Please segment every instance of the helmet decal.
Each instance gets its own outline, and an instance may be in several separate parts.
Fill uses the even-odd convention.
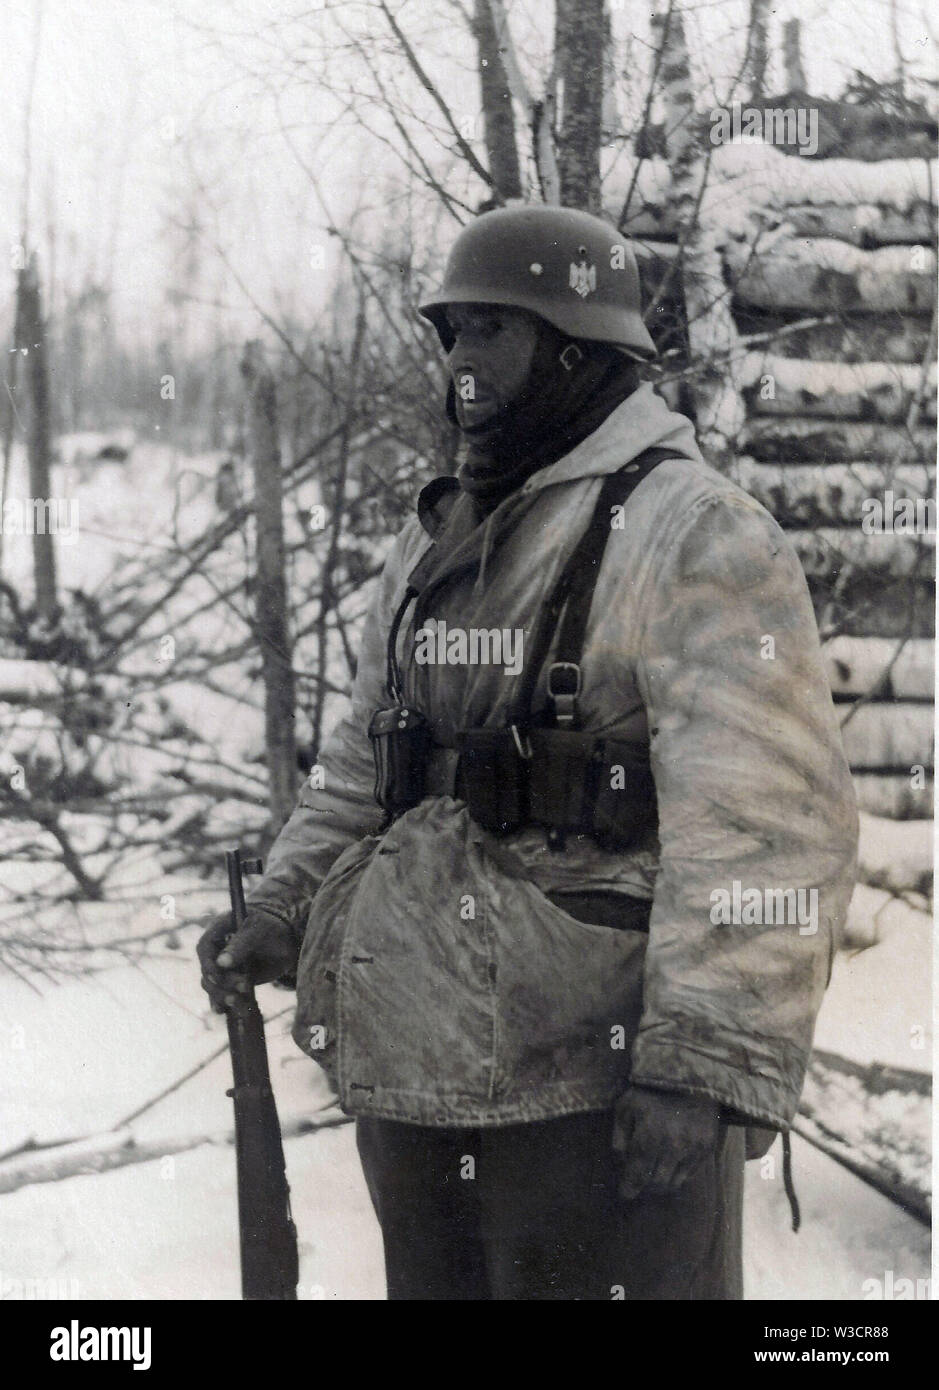
[[[569,287],[585,299],[590,292],[596,290],[597,281],[595,264],[587,265],[587,247],[581,244],[578,248],[578,261],[570,263],[569,280]]]

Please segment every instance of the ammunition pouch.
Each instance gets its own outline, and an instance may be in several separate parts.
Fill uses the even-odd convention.
[[[466,801],[470,816],[478,825],[496,835],[512,834],[529,820],[528,767],[518,735],[508,728],[481,728],[462,732],[457,735],[457,745],[460,751],[456,784]]]
[[[594,752],[591,804],[591,833],[601,848],[622,849],[630,847],[640,835],[651,827],[657,830],[657,814],[656,791],[648,747],[610,739],[599,739]]]
[[[530,808],[532,821],[546,828],[549,847],[561,849],[567,831],[590,833],[587,823],[592,778],[595,737],[567,729],[539,728],[531,730],[529,738],[532,753],[530,767]]]
[[[603,849],[622,850],[628,848],[656,822],[655,787],[647,749],[587,732],[542,728],[531,729],[523,736],[513,728],[466,730],[458,734],[459,766],[449,794],[460,793],[465,800],[472,820],[491,833],[506,836],[531,823],[545,828],[550,848],[562,849],[568,834],[590,835]],[[429,786],[429,793],[445,791],[443,787]]]
[[[426,765],[430,739],[427,721],[419,711],[403,706],[396,706],[377,711],[371,719],[368,732],[372,745],[376,770],[375,799],[385,811],[394,816],[417,804],[425,794]]]
[[[657,823],[655,788],[647,748],[581,731],[535,728],[522,735],[516,727],[463,730],[457,736],[457,750],[441,748],[431,742],[426,719],[417,711],[401,706],[376,712],[369,727],[376,765],[375,799],[392,816],[400,815],[428,795],[449,795],[464,799],[473,822],[496,836],[511,835],[530,823],[545,828],[550,849],[563,849],[567,835],[588,835],[604,849],[624,851]]]

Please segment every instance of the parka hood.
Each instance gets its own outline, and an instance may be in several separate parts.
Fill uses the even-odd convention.
[[[615,408],[593,432],[560,459],[531,475],[524,484],[500,505],[509,506],[549,487],[591,477],[601,477],[617,471],[645,450],[652,447],[674,449],[675,455],[703,465],[704,461],[697,444],[692,423],[688,418],[670,409],[651,384],[645,383]],[[456,477],[448,476],[435,479],[423,488],[418,498],[417,511],[423,530],[433,538],[437,537],[460,493],[460,485]]]

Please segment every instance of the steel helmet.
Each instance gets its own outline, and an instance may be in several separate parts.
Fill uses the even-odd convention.
[[[450,253],[439,292],[419,306],[419,312],[433,324],[446,351],[451,349],[455,338],[446,317],[446,306],[456,303],[480,303],[511,306],[530,310],[570,337],[608,343],[650,358],[657,351],[641,317],[639,277],[635,257],[627,238],[606,221],[579,210],[543,205],[528,205],[495,210],[482,214],[462,230]]]

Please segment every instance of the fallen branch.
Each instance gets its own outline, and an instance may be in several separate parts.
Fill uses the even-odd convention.
[[[817,1048],[810,1061],[798,1117],[793,1129],[922,1223],[929,1224],[931,1160],[929,1141],[932,1081],[927,1073],[879,1064],[866,1066]]]
[[[857,1155],[841,1140],[827,1132],[812,1119],[801,1115],[792,1126],[792,1131],[885,1197],[911,1217],[927,1227],[931,1226],[931,1204],[923,1194],[896,1183],[892,1176],[885,1176],[876,1168],[858,1160]]]
[[[126,1131],[131,1123],[153,1108],[198,1074],[229,1049],[228,1039],[186,1072],[169,1084],[148,1100],[120,1118],[106,1133],[113,1134]],[[39,1141],[31,1137],[14,1148],[0,1153],[0,1166],[5,1161],[23,1154],[55,1149],[72,1148],[101,1137],[102,1131],[95,1134],[87,1134],[45,1141]],[[265,1024],[275,1021],[293,1010],[291,1004],[265,1020]],[[168,930],[175,931],[181,929],[178,923]]]
[[[235,1139],[234,1128],[212,1134],[198,1133],[153,1140],[137,1140],[128,1129],[93,1136],[88,1139],[50,1149],[24,1151],[24,1155],[0,1164],[0,1194],[12,1192],[29,1185],[59,1181],[82,1175],[100,1174],[121,1167],[150,1161],[193,1149],[203,1145],[232,1146]],[[283,1139],[289,1139],[351,1122],[351,1118],[334,1107],[317,1113],[288,1119],[281,1126]]]

